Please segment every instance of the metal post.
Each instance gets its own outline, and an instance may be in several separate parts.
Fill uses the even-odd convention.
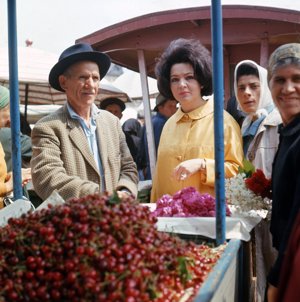
[[[264,67],[265,68],[267,68],[268,63],[269,51],[269,46],[268,33],[266,32],[265,31],[264,36],[261,40],[260,51],[260,65]]]
[[[144,110],[145,117],[146,131],[148,147],[148,151],[150,164],[150,168],[152,179],[154,175],[155,166],[156,162],[156,154],[154,140],[153,126],[152,125],[151,110],[149,96],[149,92],[147,78],[147,73],[146,69],[144,53],[143,50],[138,50],[138,57],[139,69],[141,77],[142,90]]]
[[[7,0],[8,10],[8,35],[9,57],[9,76],[10,98],[11,131],[12,133],[12,158],[13,180],[13,191],[15,200],[23,198],[22,189],[21,166],[21,159],[20,136],[20,114],[19,107],[18,72],[17,40],[16,10],[16,0]]]
[[[225,194],[224,167],[224,118],[223,114],[224,104],[224,95],[223,72],[223,41],[222,36],[223,32],[222,27],[222,10],[221,1],[217,0],[211,0],[211,11],[212,43],[213,74],[214,100],[214,132],[215,154],[215,174],[216,212],[216,235],[217,233],[216,241],[217,245],[223,244],[225,242],[226,224],[225,217],[226,217]]]

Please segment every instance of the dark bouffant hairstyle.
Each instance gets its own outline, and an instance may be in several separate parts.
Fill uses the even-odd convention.
[[[202,87],[201,92],[202,96],[212,95],[212,65],[210,53],[200,42],[199,40],[193,39],[186,39],[180,38],[171,42],[158,60],[154,70],[157,78],[158,90],[166,97],[170,99],[175,99],[170,88],[170,70],[173,65],[179,63],[189,63],[193,67],[196,79]]]
[[[259,80],[259,73],[257,67],[253,65],[250,63],[244,63],[246,64],[241,64],[238,68],[236,74],[236,79],[237,83],[239,79],[241,76],[253,75],[257,77]]]

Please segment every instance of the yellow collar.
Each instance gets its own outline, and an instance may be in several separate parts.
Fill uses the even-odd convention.
[[[176,121],[177,122],[181,121],[194,120],[200,119],[212,113],[213,113],[213,99],[209,99],[205,104],[201,106],[190,112],[186,113],[181,110],[181,107],[179,107],[179,108],[175,114],[174,117]]]

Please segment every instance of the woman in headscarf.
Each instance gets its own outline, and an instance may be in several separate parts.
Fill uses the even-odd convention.
[[[238,102],[238,109],[242,110],[246,115],[242,125],[242,133],[245,158],[253,163],[256,169],[261,169],[268,179],[271,177],[272,167],[273,160],[279,144],[278,126],[281,122],[281,117],[273,102],[267,81],[267,70],[254,62],[250,60],[244,60],[237,64],[234,74],[234,89],[236,98]]]
[[[3,200],[5,196],[9,195],[13,190],[13,177],[12,172],[7,173],[7,168],[5,160],[5,157],[2,145],[0,144],[0,210],[4,205]],[[22,184],[23,186],[27,184],[31,179],[31,169],[29,168],[27,169],[22,169]]]
[[[11,130],[10,101],[10,95],[9,90],[5,87],[0,85],[0,142],[2,145],[5,155],[5,160],[8,171],[12,171],[12,134]],[[30,162],[32,155],[32,145],[30,137],[20,132],[20,147],[21,151],[22,167],[26,168],[30,167]],[[22,123],[20,119],[21,125]]]
[[[13,178],[11,172],[7,173],[7,167],[5,159],[5,154],[1,142],[0,144],[0,209],[4,206],[3,202],[3,198],[9,194],[13,191]],[[7,114],[9,114],[9,92],[7,88],[0,86],[0,129],[2,126],[2,122],[7,119]],[[24,186],[31,178],[31,169],[30,168],[26,169],[22,169],[22,181]]]
[[[246,115],[242,125],[242,133],[245,158],[253,163],[255,168],[263,171],[267,178],[271,178],[272,169],[272,165],[279,143],[278,126],[281,122],[281,117],[273,102],[271,94],[267,82],[267,70],[254,62],[250,60],[244,60],[237,64],[234,74],[234,85],[235,95],[238,102],[238,109],[242,110]],[[258,226],[254,229],[256,258],[256,275],[257,281],[256,300],[259,302],[263,301],[266,285],[266,280],[267,274],[276,259],[276,252],[272,247],[272,238],[269,230],[270,226],[270,222],[266,220],[262,220]]]

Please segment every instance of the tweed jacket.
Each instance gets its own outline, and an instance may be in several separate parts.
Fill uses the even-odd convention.
[[[31,161],[32,175],[32,180],[35,192],[44,200],[55,190],[66,200],[71,198],[80,197],[104,191],[101,187],[101,178],[94,158],[83,130],[78,121],[71,118],[65,105],[54,113],[41,119],[34,127],[32,133],[32,143],[33,153]],[[97,139],[99,143],[100,154],[104,172],[106,189],[110,193],[123,187],[127,189],[135,195],[137,194],[137,184],[138,180],[136,166],[130,154],[119,120],[112,114],[104,110],[100,110],[96,119],[97,129]]]

